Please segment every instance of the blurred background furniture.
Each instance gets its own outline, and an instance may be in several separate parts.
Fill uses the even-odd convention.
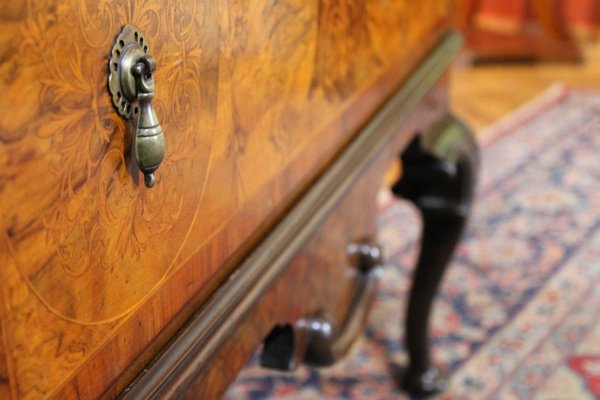
[[[558,0],[457,0],[455,4],[457,9],[455,16],[458,25],[467,39],[467,44],[474,61],[488,62],[493,61],[532,61],[536,60],[559,61],[581,61],[581,52],[572,34],[573,27],[580,26],[595,27],[598,23],[600,2],[593,0],[562,1]]]

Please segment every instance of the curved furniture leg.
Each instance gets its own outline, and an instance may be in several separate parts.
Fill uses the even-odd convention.
[[[429,351],[428,328],[432,304],[445,269],[448,264],[463,230],[473,195],[478,166],[478,150],[470,131],[461,123],[450,115],[425,135],[417,137],[401,156],[404,170],[402,178],[391,188],[395,195],[413,202],[421,213],[423,224],[421,247],[409,299],[406,321],[406,344],[411,364],[398,380],[404,389],[414,394],[427,395],[435,393],[444,389],[446,381],[440,372],[431,362]]]

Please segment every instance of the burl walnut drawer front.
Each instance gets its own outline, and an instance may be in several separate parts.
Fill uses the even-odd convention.
[[[0,274],[2,344],[0,348],[0,398],[93,397],[115,395],[234,267],[343,147],[397,85],[401,83],[438,38],[448,9],[445,1],[290,0],[284,1],[121,1],[11,1],[0,6]],[[147,187],[136,163],[137,151],[131,147],[136,126],[121,117],[108,89],[109,61],[116,37],[127,24],[140,31],[157,66],[152,75],[155,89],[152,105],[164,133],[164,158],[155,173],[155,186]]]

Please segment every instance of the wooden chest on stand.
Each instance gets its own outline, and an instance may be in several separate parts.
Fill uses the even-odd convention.
[[[375,197],[391,164],[403,153],[405,175],[394,187],[395,193],[415,201],[426,216],[429,210],[421,198],[445,198],[445,207],[468,204],[474,167],[469,133],[448,115],[445,72],[461,41],[449,30],[447,1],[335,0],[179,0],[43,0],[5,2],[0,9],[0,398],[140,398],[174,396],[211,399],[221,395],[248,358],[264,342],[264,365],[287,369],[304,360],[323,366],[340,357],[361,327],[376,281],[381,255],[375,243]],[[438,390],[438,381],[422,384],[429,365],[424,334],[429,307],[439,277],[425,277],[431,292],[422,302],[414,331],[421,341],[412,345],[411,383],[405,387],[417,391]],[[433,263],[445,264],[463,222],[458,212],[457,234],[447,233]],[[275,350],[268,344],[287,336],[293,339],[287,351]],[[331,327],[329,332],[314,331],[312,320]],[[439,165],[452,168],[436,172]]]

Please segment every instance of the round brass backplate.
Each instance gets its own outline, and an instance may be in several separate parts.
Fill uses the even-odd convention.
[[[125,25],[120,33],[117,37],[111,51],[111,56],[109,62],[109,69],[108,84],[113,104],[120,115],[127,119],[133,119],[139,112],[138,107],[133,105],[136,99],[135,88],[135,80],[130,70],[133,65],[131,60],[136,60],[141,55],[149,53],[149,48],[145,38],[139,29],[131,25]]]

